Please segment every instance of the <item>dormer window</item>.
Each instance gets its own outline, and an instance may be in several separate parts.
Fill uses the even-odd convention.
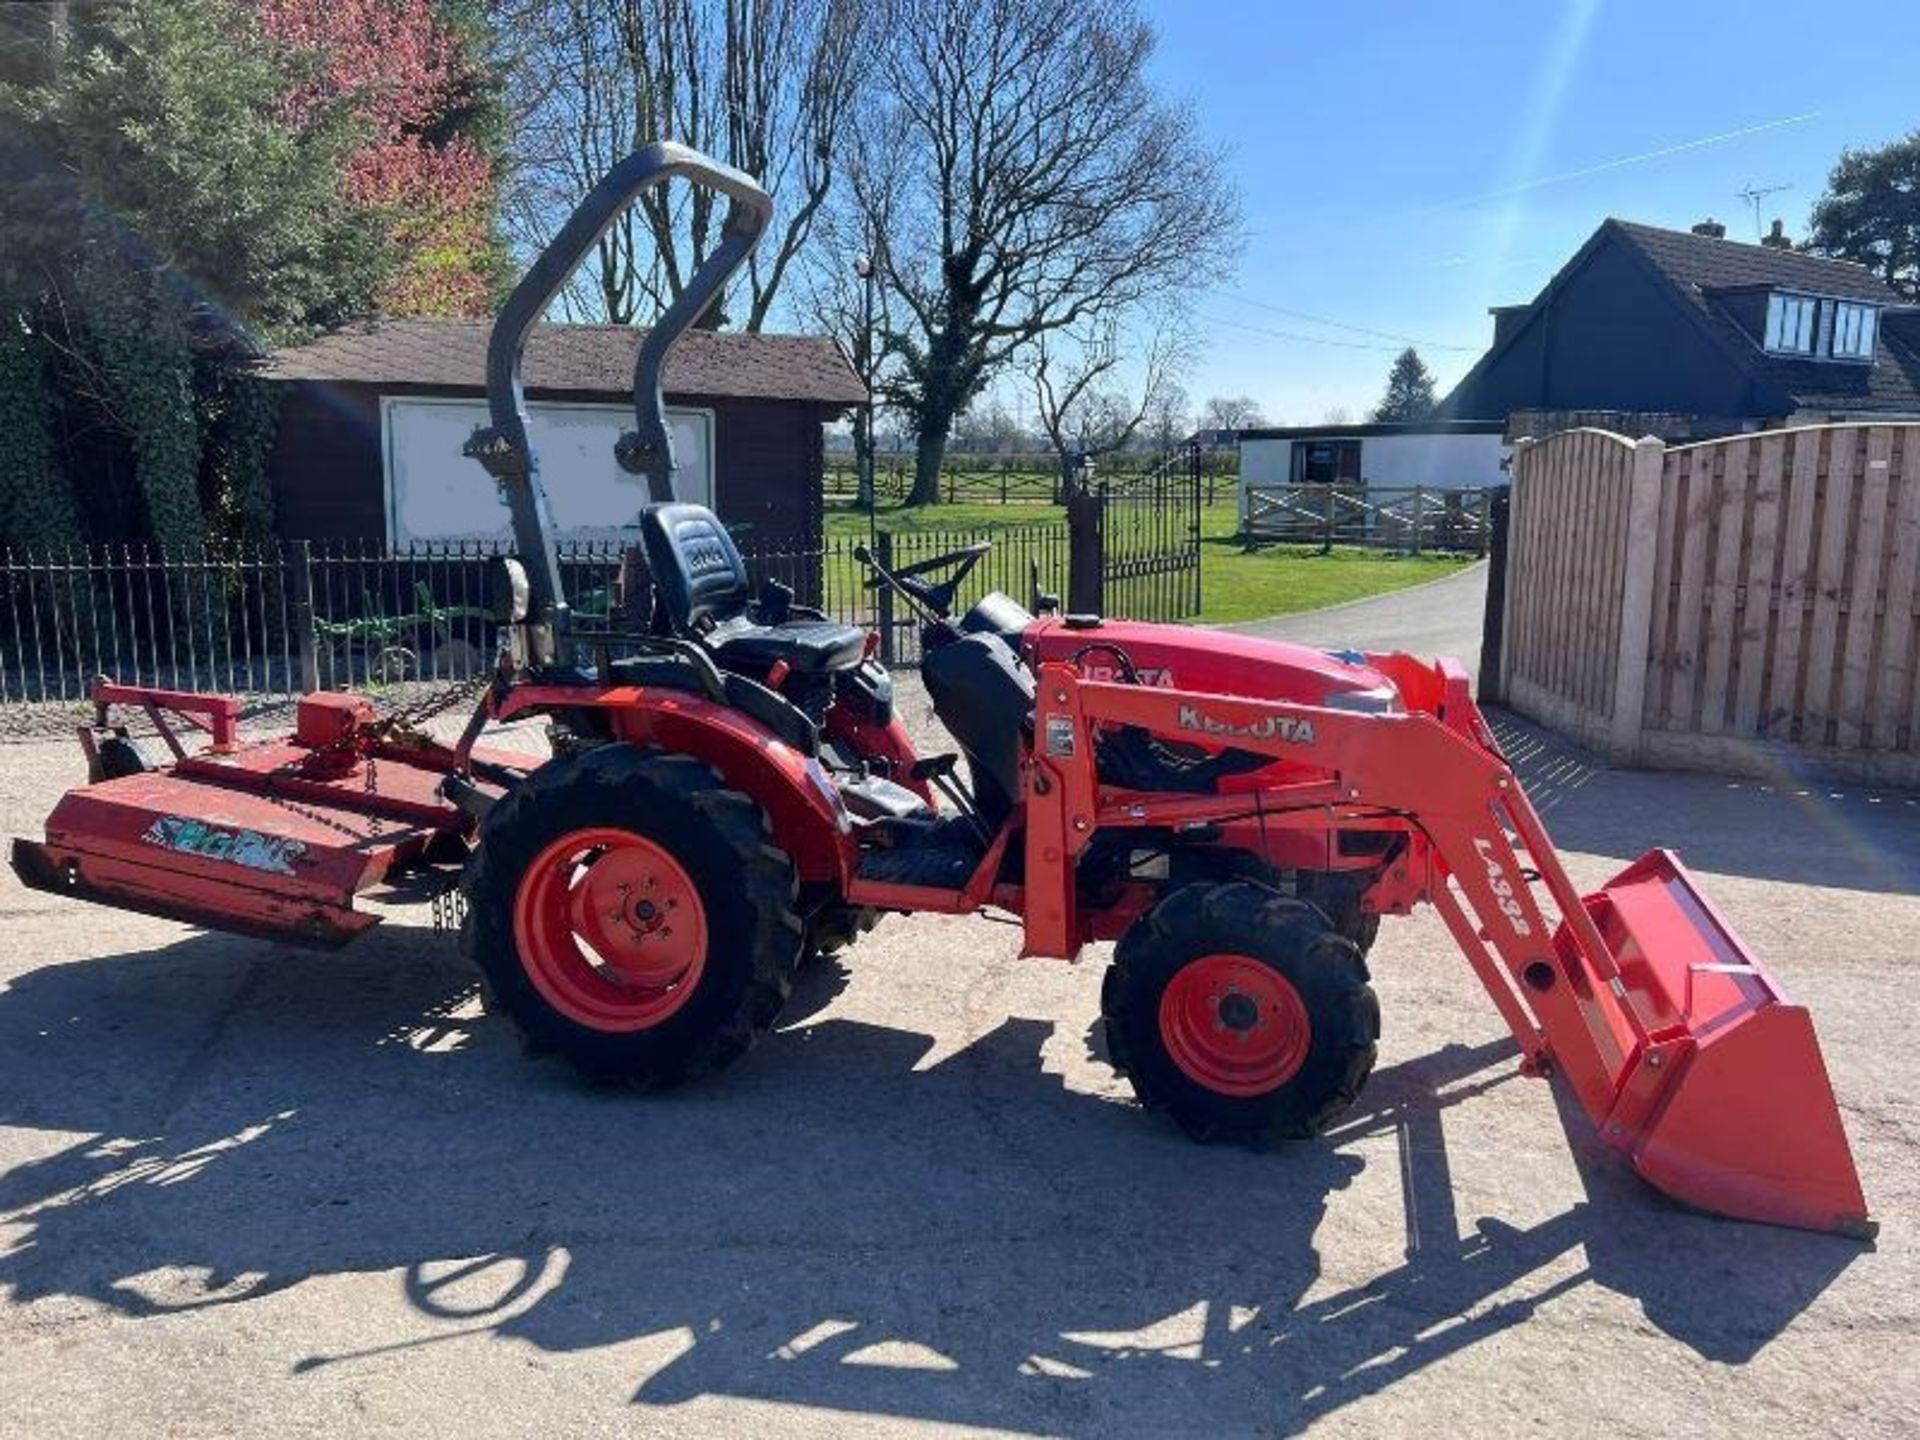
[[[1836,301],[1830,351],[1834,359],[1871,360],[1874,353],[1877,310],[1873,306]]]
[[[1765,348],[1775,354],[1812,355],[1815,350],[1818,302],[1812,298],[1775,292],[1770,299],[1767,320]]]

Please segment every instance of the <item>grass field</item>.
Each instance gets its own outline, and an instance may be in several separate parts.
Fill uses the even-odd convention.
[[[1343,546],[1323,555],[1316,547],[1272,547],[1244,554],[1236,538],[1237,508],[1229,499],[1202,510],[1202,623],[1229,623],[1322,608],[1396,590],[1454,573],[1471,562],[1471,557],[1426,554],[1417,557]],[[884,508],[873,521],[878,528],[901,534],[1065,521],[1061,507],[1038,505],[1002,506],[996,503],[960,503],[908,509]],[[869,532],[869,516],[849,507],[829,507],[825,523],[828,538],[864,538]]]

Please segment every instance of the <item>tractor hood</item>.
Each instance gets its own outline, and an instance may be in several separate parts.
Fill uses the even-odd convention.
[[[1046,618],[1027,628],[1023,639],[1031,664],[1076,661],[1088,680],[1109,681],[1126,678],[1122,656],[1133,665],[1142,683],[1150,686],[1374,712],[1404,709],[1394,682],[1355,652],[1329,652],[1308,646],[1208,628],[1121,620],[1087,620]]]

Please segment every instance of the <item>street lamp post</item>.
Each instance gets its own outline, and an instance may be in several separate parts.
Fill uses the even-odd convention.
[[[871,514],[875,506],[874,475],[873,389],[874,373],[873,338],[873,307],[875,268],[872,259],[863,254],[854,261],[855,274],[862,280],[862,323],[860,337],[860,363],[863,385],[868,391],[868,403],[857,418],[857,488],[859,504]]]

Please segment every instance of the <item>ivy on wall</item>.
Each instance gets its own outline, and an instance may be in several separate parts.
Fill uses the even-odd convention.
[[[44,549],[71,543],[80,533],[79,518],[70,487],[56,461],[53,425],[53,398],[47,377],[45,353],[25,324],[19,308],[0,301],[0,543]]]
[[[113,5],[0,4],[0,546],[146,537],[171,547],[272,535],[272,498],[267,466],[275,429],[275,395],[256,367],[269,350],[374,311],[444,313],[483,309],[497,269],[490,165],[478,126],[490,83],[466,30],[443,23],[437,0],[117,0]],[[471,19],[465,0],[443,0]]]

